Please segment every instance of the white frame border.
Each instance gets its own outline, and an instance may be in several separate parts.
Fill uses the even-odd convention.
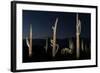
[[[17,70],[30,69],[37,69],[46,68],[50,68],[65,67],[70,67],[81,66],[96,65],[96,59],[95,61],[96,57],[96,38],[95,40],[96,36],[95,37],[96,33],[96,19],[95,21],[96,17],[96,8],[91,8],[79,7],[59,6],[46,5],[32,4],[33,5],[29,4],[17,4],[16,7],[17,7],[16,10],[16,18],[17,16],[16,21],[16,25],[17,29],[16,30],[16,36],[17,34],[16,39],[17,37],[16,41],[16,45],[17,43],[16,48],[16,65],[17,69],[16,67]],[[91,60],[85,60],[65,61],[49,62],[39,62],[35,63],[37,62],[31,63],[22,63],[22,12],[23,8],[25,10],[34,10],[49,11],[58,11],[67,12],[71,12],[86,13],[91,13],[91,33],[92,31],[91,36],[91,43],[92,47],[91,52]]]

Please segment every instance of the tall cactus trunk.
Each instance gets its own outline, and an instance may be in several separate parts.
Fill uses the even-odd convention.
[[[69,40],[69,48],[72,49],[73,49],[73,44],[72,40]]]
[[[47,54],[48,44],[48,37],[46,40],[46,44],[44,48],[45,48]]]
[[[78,13],[76,16],[76,58],[79,59],[80,55],[80,39],[81,27],[81,22],[78,17]]]
[[[51,41],[52,51],[52,55],[54,58],[58,50],[59,45],[57,44],[56,43],[56,34],[57,26],[58,18],[56,18],[55,25],[52,27],[53,31],[53,39]]]
[[[26,42],[28,47],[29,57],[33,56],[32,55],[32,25],[30,23],[30,30],[29,37],[29,41],[27,37],[26,39]]]
[[[82,39],[81,46],[82,51],[84,51],[84,44]]]
[[[79,41],[80,43],[79,39],[79,35],[77,35],[77,41],[76,39],[77,44],[76,47],[77,45],[76,51],[77,59],[79,59],[80,53],[80,49],[79,48],[80,46]]]
[[[72,55],[74,48],[73,41],[71,40],[69,40],[69,47],[71,52],[70,52]]]

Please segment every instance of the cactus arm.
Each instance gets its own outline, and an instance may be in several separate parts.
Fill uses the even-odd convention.
[[[71,55],[73,51],[73,44],[72,40],[70,40],[69,45],[70,50],[69,51]]]
[[[56,49],[55,54],[58,52],[59,46],[60,45],[56,44]]]
[[[32,56],[32,25],[30,23],[30,43],[29,52],[29,56]]]
[[[52,26],[53,32],[54,30],[54,26]]]
[[[75,21],[77,21],[76,25],[77,33],[78,34],[80,35],[81,31],[81,22],[79,18],[78,20],[78,13],[77,16],[77,20]]]
[[[48,39],[46,39],[46,42],[45,49],[47,53],[48,45]]]
[[[79,35],[81,32],[81,21],[79,19],[78,23],[77,28]]]
[[[56,31],[58,20],[58,19],[57,17],[55,24],[55,29]]]
[[[80,32],[78,33],[81,33],[81,21],[79,19],[79,23],[80,27],[79,25],[80,29]]]
[[[26,36],[26,43],[29,48],[29,42]]]

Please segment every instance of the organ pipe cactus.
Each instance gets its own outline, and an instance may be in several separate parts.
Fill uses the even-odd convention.
[[[52,56],[55,57],[55,56],[58,51],[59,46],[56,42],[56,35],[57,27],[58,19],[57,17],[54,25],[55,26],[52,26],[53,33],[53,37],[50,42],[51,42],[52,50]]]
[[[78,13],[76,16],[76,58],[79,59],[80,55],[80,48],[79,50],[80,46],[80,39],[79,39],[81,31],[81,22],[79,18],[78,17]]]
[[[28,47],[29,57],[33,56],[32,55],[32,25],[30,23],[30,28],[29,37],[29,41],[27,37],[26,38],[26,43]]]

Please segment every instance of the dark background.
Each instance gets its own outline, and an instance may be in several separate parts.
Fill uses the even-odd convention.
[[[74,48],[74,53],[70,56],[71,55],[63,56],[61,55],[60,52],[62,48],[68,47],[68,42],[71,38],[72,41],[73,39],[74,47],[76,47],[76,42],[75,44],[76,40],[76,13],[60,12],[43,11],[37,11],[23,10],[23,29],[22,27],[23,31],[23,62],[32,62],[47,61],[64,60],[76,60],[75,55],[76,55],[75,50],[76,52],[76,48]],[[80,50],[82,57],[81,55],[80,59],[90,59],[90,43],[91,33],[90,35],[91,31],[90,32],[91,28],[90,21],[91,17],[91,14],[85,13],[78,13],[79,17],[79,18],[81,21],[81,27],[80,42],[82,39],[87,46],[88,50],[87,55],[85,50],[85,52],[81,52]],[[59,45],[61,45],[59,50],[54,60],[54,58],[52,58],[51,50],[52,52],[50,45],[50,41],[52,37],[52,25],[53,27],[56,19],[57,18],[58,18],[57,33],[57,40]],[[29,27],[31,23],[32,25],[32,30],[33,44],[32,46],[33,50],[33,54],[31,58],[28,57],[28,48],[26,44],[25,38],[28,37],[29,37]],[[48,52],[46,54],[45,49],[45,47],[44,49],[46,39],[48,39],[48,44],[49,44],[48,48]]]

